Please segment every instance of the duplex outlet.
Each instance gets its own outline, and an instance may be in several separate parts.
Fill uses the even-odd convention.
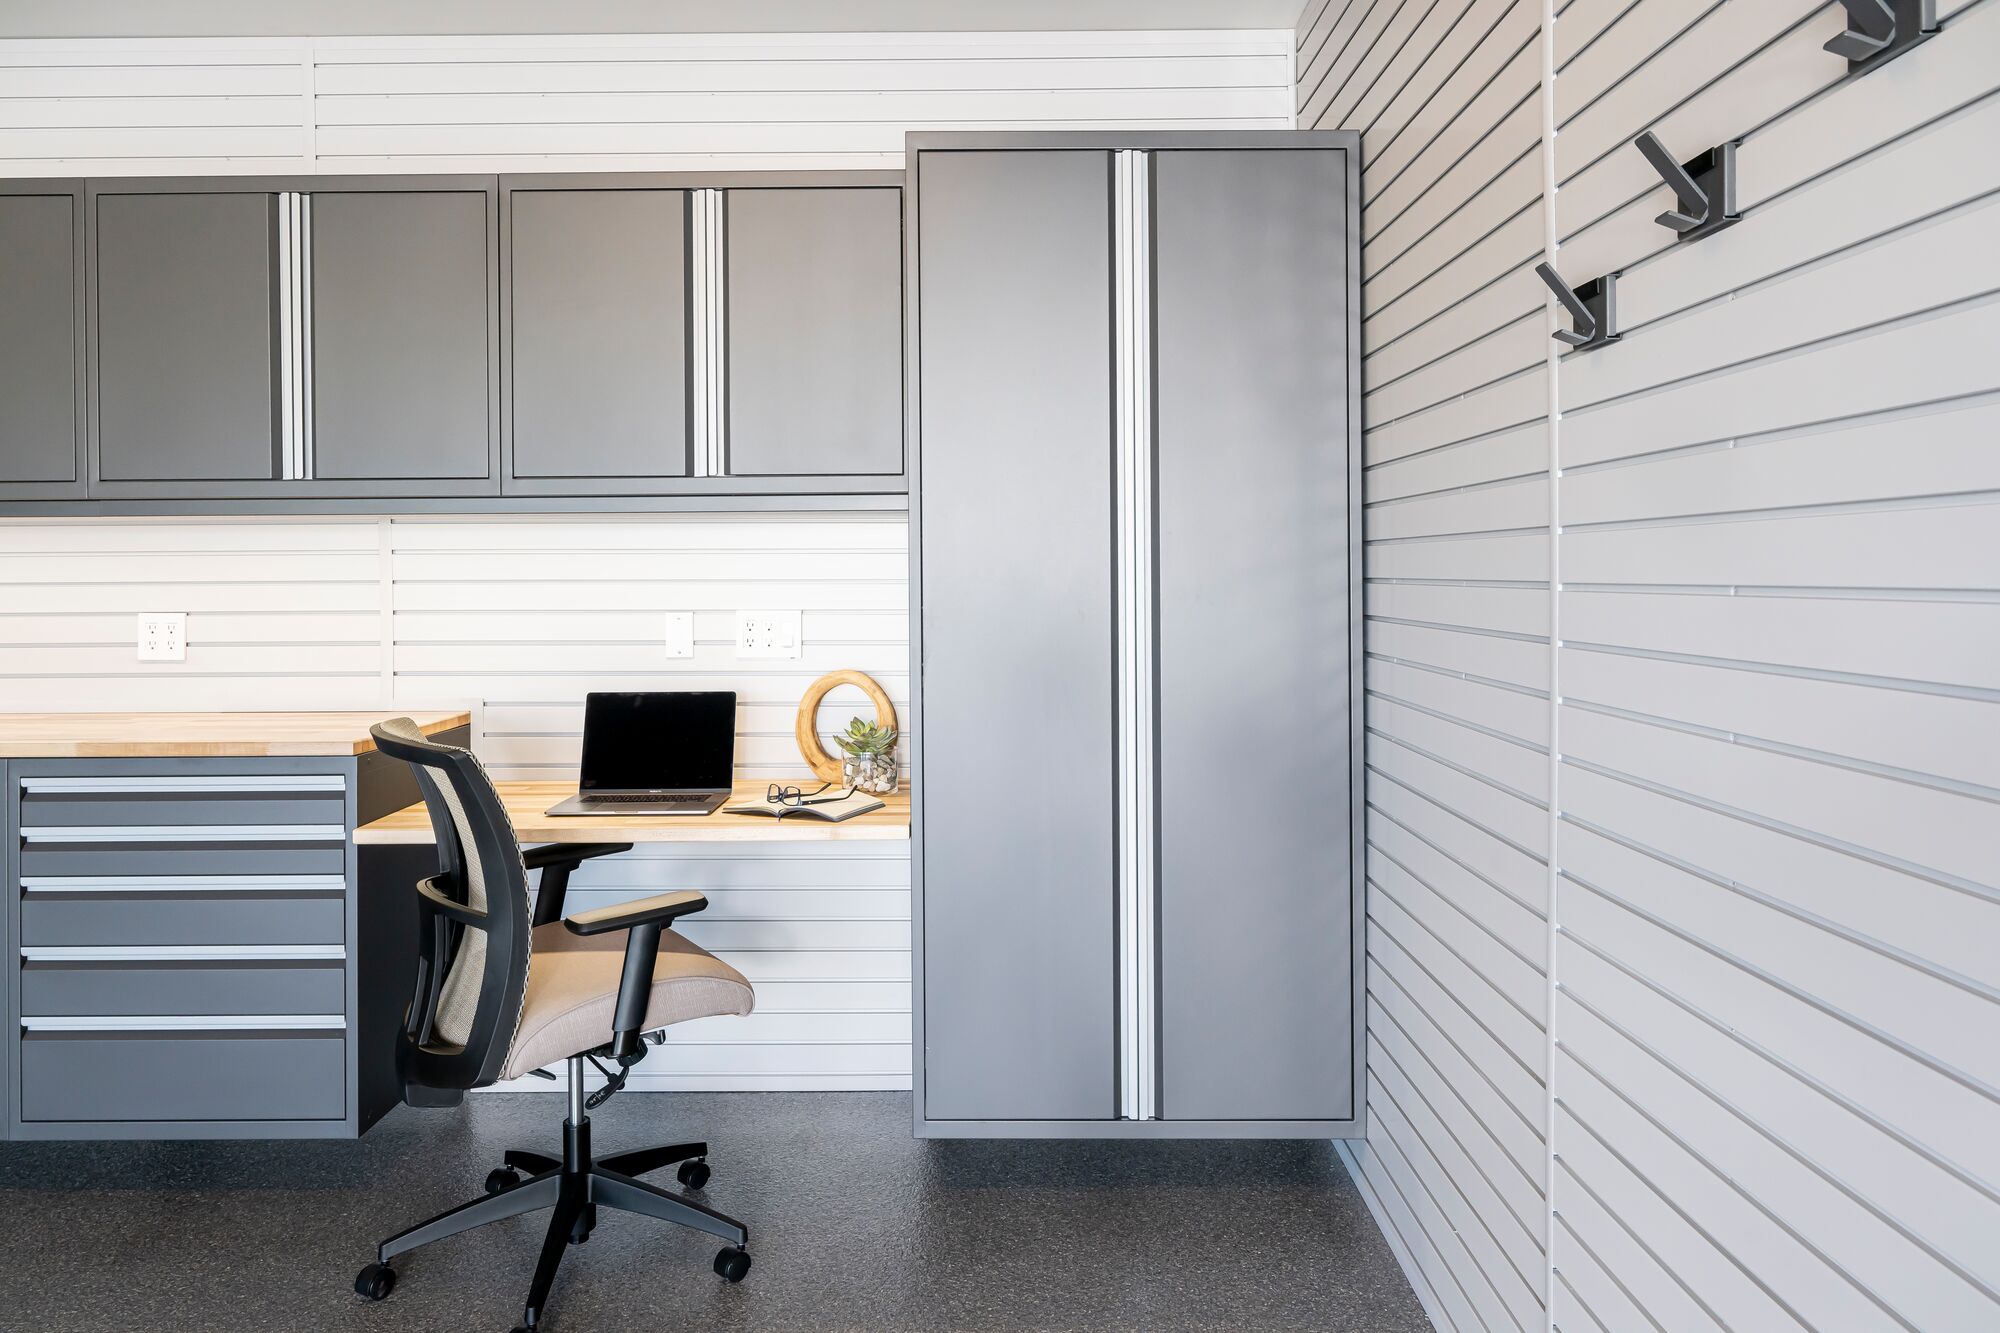
[[[137,618],[136,648],[138,661],[178,662],[186,660],[186,613],[140,613]]]
[[[798,610],[779,611],[765,610],[739,610],[736,655],[739,659],[797,659],[802,655],[801,614]]]

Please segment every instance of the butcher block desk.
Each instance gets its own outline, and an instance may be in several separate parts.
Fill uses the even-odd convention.
[[[576,792],[575,783],[536,781],[505,781],[495,784],[519,842],[529,844],[867,841],[906,840],[910,837],[910,803],[907,791],[881,798],[885,808],[834,824],[796,813],[777,820],[769,816],[730,814],[727,807],[707,816],[635,815],[549,817],[544,811]],[[428,813],[420,802],[359,827],[354,835],[357,846],[430,844],[435,839]],[[738,782],[728,805],[764,803],[768,780]]]
[[[0,782],[6,893],[0,908],[2,1136],[19,1139],[322,1138],[356,1136],[399,1099],[394,1073],[366,1054],[388,1049],[406,996],[380,980],[396,964],[399,924],[362,895],[351,830],[418,798],[408,767],[376,751],[368,727],[405,709],[370,711],[0,714]],[[449,743],[466,744],[470,715],[455,710],[414,713],[425,732]]]

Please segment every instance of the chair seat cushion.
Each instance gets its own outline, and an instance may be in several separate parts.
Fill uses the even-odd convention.
[[[573,934],[559,921],[534,928],[524,1006],[501,1077],[511,1079],[610,1042],[627,936],[622,930],[584,937]],[[664,930],[661,937],[643,1029],[649,1031],[697,1018],[750,1013],[755,1003],[752,987],[738,971],[673,931]]]

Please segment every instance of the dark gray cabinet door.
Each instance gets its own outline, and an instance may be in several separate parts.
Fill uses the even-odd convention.
[[[732,189],[725,197],[728,362],[727,471],[734,476],[894,475],[902,473],[902,297],[901,192],[895,188]]]
[[[0,193],[0,495],[53,499],[81,491],[81,268],[78,240],[80,198],[72,191],[57,189],[44,193]]]
[[[276,198],[263,190],[103,193],[95,197],[93,345],[95,474],[105,482],[272,481],[281,471],[278,370],[280,328],[276,292]]]
[[[657,479],[690,474],[687,356],[686,191],[667,189],[515,189],[508,191],[507,488],[518,493],[610,493],[656,489]]]
[[[492,196],[486,189],[315,192],[311,197],[311,476],[317,481],[485,481],[493,476],[498,434],[492,357],[497,300],[493,291]],[[428,485],[427,495],[463,489]]]
[[[933,1120],[1107,1120],[1115,1115],[1113,666],[1110,162],[1106,152],[928,152],[919,157],[919,328],[923,383],[920,518],[923,710],[918,731],[922,820],[924,1117]],[[1035,796],[996,815],[991,802],[1022,762],[1033,761]]]
[[[1161,1111],[1165,1119],[1343,1119],[1353,1113],[1350,855],[1348,430],[1345,155],[1335,150],[1160,151],[1153,161],[1156,358],[1159,900]],[[1227,799],[1228,837],[1216,837],[1217,800],[1244,765],[1253,765],[1258,790],[1282,799]]]

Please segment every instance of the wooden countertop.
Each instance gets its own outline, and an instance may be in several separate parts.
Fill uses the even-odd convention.
[[[910,805],[907,790],[884,798],[885,808],[837,824],[794,815],[778,820],[763,816],[733,815],[721,810],[709,816],[547,816],[544,811],[576,791],[574,782],[498,782],[496,786],[521,844],[570,843],[766,842],[905,840],[910,836]],[[426,809],[419,802],[359,828],[353,838],[361,845],[426,844],[433,842],[433,830]],[[768,780],[738,781],[730,804],[764,801]]]
[[[469,712],[377,710],[373,711],[285,712],[145,712],[0,714],[0,758],[109,758],[351,756],[374,750],[368,727],[391,716],[411,716],[428,735],[469,724]]]

